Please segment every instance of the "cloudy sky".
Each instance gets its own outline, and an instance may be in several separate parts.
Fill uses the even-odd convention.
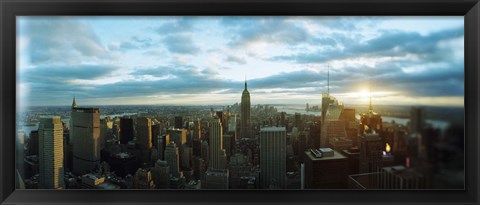
[[[327,73],[330,72],[330,93],[346,104],[368,104],[369,89],[375,104],[457,106],[463,106],[464,92],[464,17],[239,17],[36,17],[17,17],[17,101],[21,106],[34,105],[70,105],[74,94],[79,105],[143,104],[231,104],[239,102],[245,78],[247,78],[252,104],[271,103],[319,104],[322,92],[327,91]]]

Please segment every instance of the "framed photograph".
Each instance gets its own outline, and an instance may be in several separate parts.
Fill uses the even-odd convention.
[[[71,1],[1,1],[1,61],[0,192],[0,204],[40,204],[63,203],[95,204],[108,203],[155,204],[241,203],[382,204],[479,204],[478,109],[480,29],[480,6],[477,1],[348,1],[183,1]]]

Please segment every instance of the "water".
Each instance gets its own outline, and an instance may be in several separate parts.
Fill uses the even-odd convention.
[[[304,105],[278,105],[274,107],[280,112],[285,112],[288,114],[293,114],[297,113],[309,115],[321,116],[321,112],[320,111],[314,112],[316,111],[308,111],[308,112],[305,110],[306,106]],[[436,120],[428,119],[427,118],[426,123],[431,125],[432,127],[436,129],[440,129],[441,131],[445,131],[450,125],[450,123],[446,121],[440,120]],[[382,121],[385,122],[390,122],[395,121],[395,123],[406,126],[410,120],[411,119],[405,118],[392,117],[386,116],[382,116]],[[357,119],[359,119],[359,114],[356,114]]]
[[[306,106],[298,105],[279,105],[274,107],[278,109],[276,110],[279,112],[285,112],[288,114],[293,114],[297,113],[309,115],[321,116],[321,112],[319,111],[306,111]]]
[[[25,134],[25,139],[26,141],[29,137],[31,131],[38,130],[39,125],[38,121],[37,123],[20,125]],[[121,114],[103,115],[100,116],[101,119],[105,118],[105,117],[109,116],[110,118],[128,116],[135,115],[138,113],[123,113]],[[61,119],[67,126],[68,127],[70,127],[70,117],[66,117]]]

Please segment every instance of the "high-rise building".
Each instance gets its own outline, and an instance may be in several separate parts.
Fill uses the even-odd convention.
[[[372,99],[370,98],[369,111],[366,113],[362,113],[360,117],[361,125],[361,133],[380,133],[383,129],[383,125],[381,115],[373,111]]]
[[[366,134],[360,138],[360,154],[359,158],[360,162],[359,173],[367,173],[378,172],[382,168],[383,164],[383,151],[384,145],[381,139],[378,134]]]
[[[180,167],[179,153],[179,149],[174,141],[171,141],[167,146],[165,150],[165,160],[170,168],[170,174],[175,177],[179,177],[180,175]]]
[[[152,148],[152,142],[151,144],[152,138],[152,131],[151,133],[152,122],[150,118],[144,117],[141,117],[137,118],[137,136],[136,140],[139,147],[141,151],[141,158],[143,162],[148,162],[150,157],[150,153]]]
[[[230,117],[229,120],[228,133],[234,134],[233,135],[235,139],[237,136],[237,116],[236,114],[232,114],[234,115]]]
[[[73,164],[72,162],[73,169],[73,173],[79,175],[83,175],[96,168],[96,164],[100,162],[100,112],[98,108],[80,108],[76,106],[72,108],[71,117],[71,127],[70,138],[73,142]]]
[[[345,127],[345,122],[342,120],[326,120],[325,123],[322,128],[321,132],[322,136],[324,136],[325,147],[332,147],[331,142],[333,138],[346,138],[347,136],[346,130]]]
[[[61,121],[59,116],[54,116],[52,117],[44,117],[40,118],[39,131],[38,129],[39,137],[39,188],[50,189],[60,189],[64,188],[64,174],[63,153],[63,129]]]
[[[331,134],[333,133],[340,134],[341,132],[342,137],[346,136],[345,127],[345,122],[340,119],[344,108],[343,104],[339,103],[337,99],[327,93],[323,93],[322,98],[322,108],[320,142],[320,147],[324,148],[329,147],[328,139],[332,137]]]
[[[22,128],[17,131],[16,144],[15,155],[16,169],[18,173],[22,178],[25,177],[25,173],[24,171],[25,165],[24,161],[25,155],[25,148],[24,150],[25,144],[25,134]]]
[[[271,187],[278,188],[285,188],[286,170],[286,129],[283,127],[268,127],[260,129],[260,170],[261,168],[260,177],[260,184],[263,189]]]
[[[174,127],[177,129],[183,129],[183,120],[182,116],[175,116],[174,121]]]
[[[208,142],[206,140],[202,140],[201,145],[201,158],[207,161],[207,165],[208,164],[208,160],[210,159],[209,153],[210,151]]]
[[[201,138],[201,126],[200,119],[197,119],[194,123],[194,140],[200,140]]]
[[[208,169],[205,174],[205,183],[204,187],[207,189],[228,189],[229,187],[229,173],[228,169]]]
[[[107,117],[108,118],[101,119],[100,122],[100,149],[104,149],[105,147],[106,141],[112,139],[113,137],[113,129],[112,131],[113,126],[113,122]]]
[[[240,129],[241,129],[240,134],[240,138],[251,138],[250,134],[251,124],[250,114],[251,110],[250,95],[248,90],[247,89],[247,83],[245,80],[245,86],[241,99],[241,117],[240,115],[241,120]]]
[[[348,168],[348,163],[347,158],[338,152],[333,150],[329,148],[321,148],[317,149],[312,149],[308,151],[305,151],[306,158],[304,167],[305,173],[305,180],[304,184],[306,189],[340,189],[347,188],[348,176],[347,178]]]
[[[134,136],[134,130],[133,119],[124,117],[123,117],[121,118],[120,119],[120,143],[123,144],[128,144],[128,142],[133,140]]]
[[[182,150],[181,163],[182,170],[187,170],[191,169],[193,157],[193,149],[191,147],[185,146],[184,146]]]
[[[228,159],[232,154],[232,148],[234,145],[234,141],[235,143],[233,136],[231,135],[226,135],[228,134],[224,135],[223,136],[222,145],[225,150],[227,157]]]
[[[30,132],[29,137],[27,144],[27,151],[26,155],[28,156],[33,155],[39,155],[39,135],[38,130],[34,130]]]
[[[422,132],[424,127],[425,127],[425,112],[423,108],[413,107],[412,106],[410,113],[410,133],[420,133]]]
[[[175,142],[176,146],[180,147],[184,145],[187,141],[187,130],[185,129],[169,129],[168,128],[167,133],[170,137],[170,141],[171,141]]]
[[[157,148],[157,151],[159,147],[158,146],[158,139],[161,134],[162,130],[161,132],[161,125],[159,123],[155,123],[155,125],[152,121],[151,133],[152,131],[152,138],[151,142],[153,147]]]
[[[155,187],[154,181],[153,180],[152,175],[150,170],[144,169],[139,168],[135,174],[134,176],[133,183],[133,188],[136,189],[154,189]]]
[[[158,158],[162,160],[165,160],[165,155],[164,155],[166,147],[170,142],[170,137],[167,133],[166,135],[162,135],[158,137],[158,150],[159,156]]]
[[[341,152],[346,158],[347,156],[348,166],[348,175],[358,174],[359,172],[359,161],[360,151],[358,147],[351,147],[353,148],[346,149]]]
[[[165,161],[159,160],[155,163],[154,174],[154,181],[157,189],[167,189],[169,188],[170,172],[170,167],[169,167],[167,162]]]
[[[209,168],[218,169],[225,169],[226,167],[226,156],[225,151],[223,148],[223,142],[222,125],[219,118],[213,118],[210,124],[210,129],[209,134],[210,132],[209,155]]]

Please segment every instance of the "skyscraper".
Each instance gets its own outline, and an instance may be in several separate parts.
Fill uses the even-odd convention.
[[[87,173],[95,168],[97,163],[99,163],[100,159],[100,112],[98,108],[81,108],[72,106],[71,120],[72,126],[70,137],[73,141],[73,172],[78,175],[82,175]],[[74,104],[76,105],[74,100]]]
[[[224,149],[223,148],[223,144],[222,125],[219,118],[213,118],[210,124],[210,129],[209,160],[209,168],[218,169],[225,169],[226,167],[226,154]]]
[[[167,145],[165,152],[165,160],[170,168],[170,174],[175,177],[179,177],[180,175],[180,173],[179,168],[180,170],[179,163],[179,150],[174,141],[171,141],[170,144]]]
[[[166,134],[170,136],[170,141],[174,141],[176,144],[176,146],[180,148],[182,146],[187,142],[187,130],[185,129],[168,129]]]
[[[39,187],[46,189],[60,189],[64,187],[64,181],[63,148],[63,129],[61,121],[59,116],[55,116],[51,117],[44,117],[40,118],[39,131],[39,166],[40,170],[39,179]]]
[[[174,121],[174,125],[176,129],[183,129],[183,120],[182,116],[175,116]]]
[[[137,136],[136,140],[138,145],[140,146],[142,162],[146,162],[148,161],[150,156],[150,152],[152,148],[152,131],[151,126],[152,128],[152,122],[150,118],[144,117],[141,117],[137,118]]]
[[[200,140],[201,138],[201,126],[200,119],[197,119],[194,123],[194,140]]]
[[[157,148],[159,155],[159,159],[164,160],[165,160],[164,154],[165,152],[166,147],[170,142],[170,137],[167,133],[166,135],[162,135],[157,138],[157,140],[158,148]]]
[[[133,121],[133,119],[124,117],[120,119],[120,143],[123,144],[128,144],[129,141],[133,140],[134,136]]]
[[[347,158],[340,153],[329,148],[322,148],[318,149],[312,149],[308,151],[305,151],[305,164],[304,166],[305,180],[304,184],[306,189],[340,189],[347,188],[347,183],[348,163]]]
[[[377,172],[381,169],[383,165],[382,158],[382,152],[384,147],[380,137],[376,134],[365,134],[361,137],[360,144],[360,154],[359,158],[360,162],[359,173],[366,173]]]
[[[420,133],[422,132],[425,125],[425,112],[423,108],[416,107],[412,107],[410,113],[410,133]]]
[[[113,122],[109,119],[111,118],[105,117],[107,118],[101,119],[100,124],[100,149],[104,149],[105,147],[106,141],[112,139],[113,137],[113,132],[112,127],[113,129]]]
[[[250,95],[248,90],[247,89],[247,83],[245,80],[245,86],[241,99],[241,122],[240,127],[241,129],[240,134],[241,138],[250,138],[250,123],[251,125],[250,116],[251,105],[250,102]]]
[[[283,127],[269,127],[260,129],[260,170],[261,168],[260,177],[260,186],[265,189],[270,187],[277,188],[285,188],[286,168],[286,129]]]
[[[155,182],[156,188],[162,189],[166,189],[169,188],[170,172],[170,167],[169,167],[167,162],[166,161],[158,160],[155,164],[154,173],[154,177],[153,177]]]

